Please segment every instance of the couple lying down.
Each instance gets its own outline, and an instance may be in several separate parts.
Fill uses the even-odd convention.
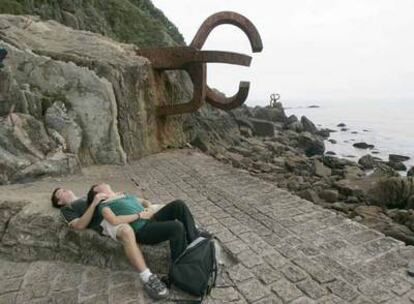
[[[148,200],[126,193],[115,193],[109,185],[104,183],[92,186],[86,197],[78,198],[71,190],[63,188],[57,188],[53,191],[51,200],[54,207],[60,209],[64,218],[68,223],[70,228],[78,230],[89,228],[93,229],[121,243],[128,259],[139,275],[149,296],[155,299],[162,299],[167,297],[169,292],[165,284],[154,274],[148,268],[138,244],[155,244],[169,240],[171,257],[172,262],[186,249],[187,245],[200,236],[204,236],[209,233],[197,229],[192,215],[186,204],[181,200],[177,199],[165,205],[158,210]]]

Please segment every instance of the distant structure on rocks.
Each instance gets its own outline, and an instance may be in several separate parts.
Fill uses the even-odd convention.
[[[276,107],[276,103],[279,101],[281,97],[280,94],[276,93],[274,93],[270,95],[270,107]]]

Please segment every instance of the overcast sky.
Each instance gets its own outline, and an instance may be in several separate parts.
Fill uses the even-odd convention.
[[[270,93],[275,92],[281,93],[285,106],[301,103],[307,104],[333,102],[380,102],[414,101],[414,0],[249,0],[153,0],[154,4],[163,11],[170,20],[174,22],[189,43],[202,22],[213,13],[225,10],[235,11],[248,17],[256,26],[261,34],[265,51],[253,55],[253,61],[250,68],[240,67],[221,64],[208,64],[208,79],[210,86],[220,89],[229,96],[236,93],[240,79],[251,81],[251,91],[247,105],[268,104]],[[210,35],[204,49],[225,50],[251,54],[251,50],[247,39],[243,32],[230,25],[221,25]]]

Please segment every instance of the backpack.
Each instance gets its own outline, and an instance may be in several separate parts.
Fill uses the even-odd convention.
[[[190,244],[185,250],[171,265],[169,273],[169,283],[174,285],[184,291],[196,296],[201,296],[201,302],[205,296],[209,295],[216,282],[218,269],[216,258],[214,240],[210,238],[199,237]]]

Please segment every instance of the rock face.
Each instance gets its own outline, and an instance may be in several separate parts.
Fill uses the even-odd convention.
[[[174,103],[187,97],[191,89],[191,82],[180,73],[168,73],[156,76],[146,59],[135,55],[136,46],[123,44],[93,33],[74,30],[52,21],[44,22],[35,17],[3,15],[0,18],[0,27],[5,29],[0,34],[0,38],[9,52],[6,62],[6,68],[0,71],[2,101],[0,108],[1,123],[4,127],[1,134],[0,167],[5,167],[0,178],[0,183],[18,182],[25,175],[17,176],[16,172],[27,172],[27,177],[67,173],[71,173],[79,169],[79,165],[116,163],[120,164],[161,150],[165,147],[183,145],[186,141],[182,128],[182,117],[170,117],[162,121],[155,117],[155,106],[162,100]],[[154,77],[163,77],[165,86],[160,88],[155,85]],[[9,114],[12,110],[17,114]]]

